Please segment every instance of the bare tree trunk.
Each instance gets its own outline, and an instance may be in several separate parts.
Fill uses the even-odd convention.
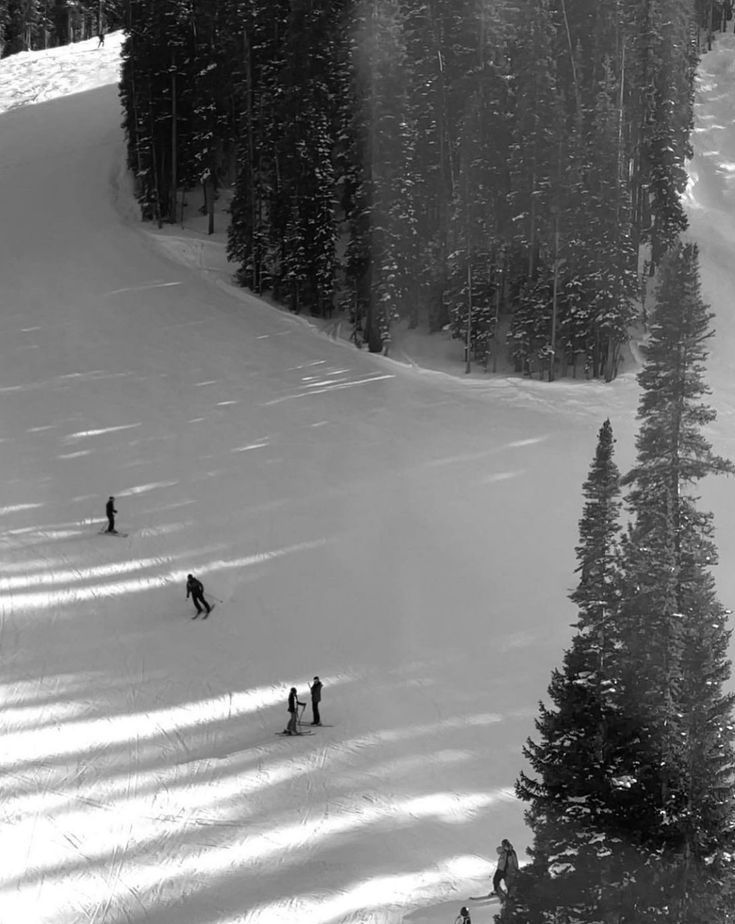
[[[176,58],[175,51],[172,49],[171,56],[171,171],[171,222],[175,223],[177,219],[177,189],[178,185],[177,168],[177,97],[176,74]]]
[[[556,345],[558,304],[558,282],[559,260],[559,217],[557,212],[554,217],[554,252],[553,275],[552,308],[552,312],[550,346],[551,350],[549,359],[548,382],[554,381],[555,373]]]

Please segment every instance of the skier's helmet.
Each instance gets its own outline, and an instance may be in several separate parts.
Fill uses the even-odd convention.
[[[460,910],[460,914],[464,916],[468,916],[469,915],[469,911],[467,907],[463,906]]]

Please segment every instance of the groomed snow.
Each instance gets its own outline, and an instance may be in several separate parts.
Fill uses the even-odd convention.
[[[0,920],[5,924],[388,924],[451,921],[468,895],[487,890],[497,842],[508,836],[522,853],[528,838],[512,788],[540,698],[569,636],[579,494],[603,419],[612,416],[621,467],[631,462],[637,392],[632,371],[608,387],[597,383],[540,383],[424,374],[420,338],[413,345],[413,367],[358,351],[227,285],[198,260],[183,259],[137,221],[124,171],[117,91],[119,36],[0,61],[0,171],[4,219],[0,226],[0,645],[2,709],[0,713]],[[727,35],[703,62],[690,199],[694,235],[702,246],[705,291],[718,315],[711,379],[721,416],[713,433],[717,449],[734,457],[731,311],[733,219],[729,213],[735,158],[731,85],[735,40]],[[293,683],[304,700],[314,673],[324,680],[323,727],[301,740],[275,737],[285,723],[285,696]],[[724,480],[702,491],[717,515],[724,564],[717,578],[724,603],[734,601],[732,483]],[[218,605],[208,622],[192,621],[183,581],[189,570],[200,576]],[[107,495],[115,494],[124,539],[99,535]],[[478,907],[472,921],[491,921],[491,909]]]

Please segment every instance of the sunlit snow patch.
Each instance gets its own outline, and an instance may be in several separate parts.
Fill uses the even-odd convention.
[[[120,52],[124,37],[121,30],[107,36],[104,46],[98,48],[98,38],[46,50],[18,53],[0,60],[0,113],[119,82]]]

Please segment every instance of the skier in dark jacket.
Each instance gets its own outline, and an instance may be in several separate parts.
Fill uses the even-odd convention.
[[[211,611],[212,607],[205,599],[203,595],[204,591],[203,584],[191,574],[187,574],[187,600],[191,594],[191,598],[196,608],[196,617],[202,614],[202,608],[206,609],[206,617]]]
[[[110,496],[106,504],[106,514],[108,521],[108,527],[106,531],[112,533],[116,532],[115,525],[115,515],[117,512],[114,505],[115,500],[113,496]]]
[[[498,858],[498,864],[493,879],[493,892],[503,899],[509,895],[516,875],[519,867],[517,855],[513,846],[508,839],[503,839],[500,846],[497,848]],[[499,888],[502,880],[504,888]]]
[[[305,707],[306,704],[298,700],[296,687],[292,687],[289,693],[288,702],[288,711],[290,715],[289,721],[284,733],[289,735],[298,734],[297,724],[298,720],[298,707]]]
[[[319,709],[319,704],[321,700],[321,693],[323,685],[318,676],[315,676],[310,687],[313,718],[311,725],[317,726],[321,724]]]

